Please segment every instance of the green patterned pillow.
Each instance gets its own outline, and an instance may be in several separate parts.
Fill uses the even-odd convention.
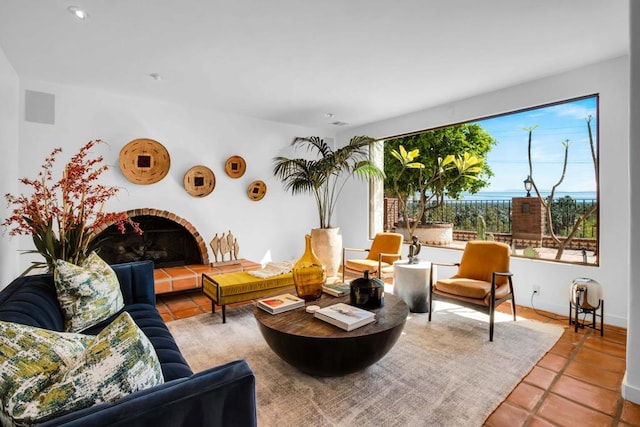
[[[113,402],[133,392],[164,383],[160,364],[155,351],[149,340],[133,321],[129,313],[124,312],[99,333],[75,363],[57,377],[55,382],[32,399],[23,400],[16,396],[8,402],[7,411],[17,424],[41,423],[64,414],[104,402]]]
[[[44,389],[50,386],[55,380],[58,373],[71,367],[94,340],[93,336],[71,333],[57,332],[9,322],[0,321],[0,402],[4,411],[10,399],[17,398],[26,401],[32,400]],[[2,413],[4,417],[1,424],[6,425],[6,414]]]
[[[57,260],[54,276],[58,300],[65,316],[65,329],[70,332],[79,332],[98,323],[121,310],[124,305],[123,297],[120,288],[119,282],[115,273],[108,264],[101,259],[96,253],[92,252],[80,266],[61,260]]]

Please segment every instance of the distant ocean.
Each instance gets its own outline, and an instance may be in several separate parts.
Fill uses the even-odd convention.
[[[475,194],[464,194],[464,197],[460,200],[509,200],[515,197],[525,197],[527,193],[523,190],[514,190],[510,191],[501,191],[493,192],[491,191],[479,192]],[[596,199],[597,197],[596,192],[592,191],[578,191],[572,192],[556,191],[553,198],[561,198],[565,196],[569,196],[574,199]],[[547,197],[550,193],[550,191],[541,191],[542,197]],[[531,196],[535,197],[535,192],[531,191]]]

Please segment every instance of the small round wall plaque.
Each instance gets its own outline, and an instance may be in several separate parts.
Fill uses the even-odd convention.
[[[132,140],[122,148],[119,155],[119,162],[120,168],[124,176],[131,182],[144,185],[156,183],[163,179],[168,173],[170,166],[170,157],[168,152],[164,146],[155,140],[144,138]]]
[[[267,190],[267,186],[264,182],[260,180],[255,180],[257,181],[252,182],[248,188],[248,197],[254,201],[258,201],[262,199],[265,195]]]
[[[186,191],[191,195],[195,197],[204,197],[210,194],[215,189],[215,174],[206,166],[199,165],[191,168],[185,173],[183,180],[183,184]]]
[[[246,163],[244,159],[240,156],[235,155],[228,158],[225,165],[225,171],[229,177],[234,178],[239,178],[245,174],[246,168]]]

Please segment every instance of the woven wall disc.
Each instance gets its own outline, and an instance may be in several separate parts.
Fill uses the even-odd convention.
[[[263,181],[257,180],[252,182],[248,188],[248,192],[247,193],[249,198],[254,201],[258,201],[262,199],[266,194],[267,188],[266,184]]]
[[[245,174],[246,168],[246,163],[244,159],[240,156],[235,155],[228,158],[226,162],[225,167],[225,171],[229,177],[234,178],[239,178]]]
[[[215,189],[215,174],[206,166],[199,165],[191,168],[185,173],[183,180],[183,184],[186,191],[191,195],[195,197],[203,197],[208,195]]]
[[[152,184],[160,181],[166,176],[170,168],[170,157],[168,152],[164,146],[158,142],[151,139],[142,138],[131,141],[122,148],[119,155],[119,160],[120,168],[124,176],[130,181],[137,184]]]

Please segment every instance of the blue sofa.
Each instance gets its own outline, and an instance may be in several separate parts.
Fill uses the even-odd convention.
[[[256,426],[255,376],[245,360],[240,360],[194,374],[185,360],[155,306],[153,263],[148,261],[112,265],[119,279],[125,304],[124,308],[153,344],[161,364],[165,383],[155,387],[133,393],[113,403],[105,403],[67,414],[48,422],[43,425],[94,426],[238,426]],[[52,274],[19,277],[0,291],[0,320],[19,323],[57,331],[64,331],[64,318],[58,303]],[[84,332],[95,335],[115,318],[117,314]]]

